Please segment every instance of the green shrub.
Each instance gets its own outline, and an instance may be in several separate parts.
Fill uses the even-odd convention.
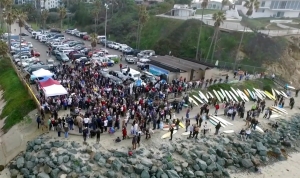
[[[227,83],[223,83],[219,84],[216,84],[208,87],[209,92],[210,91],[215,90],[221,90],[219,89],[227,90],[231,90],[231,85]]]
[[[263,88],[264,91],[269,91],[267,92],[272,93],[272,87],[269,85],[264,85]]]
[[[117,64],[120,62],[120,58],[114,58],[112,59],[116,65]]]

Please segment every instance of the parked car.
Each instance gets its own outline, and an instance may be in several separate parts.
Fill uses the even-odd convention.
[[[133,56],[131,55],[129,55],[125,57],[125,61],[130,64],[134,64],[137,59]]]
[[[62,53],[57,53],[56,56],[55,56],[58,61],[67,62],[69,62],[70,59],[69,58],[66,54]]]

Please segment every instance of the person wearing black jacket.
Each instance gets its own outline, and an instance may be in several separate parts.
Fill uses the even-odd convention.
[[[170,127],[170,139],[168,140],[172,140],[173,133],[174,131],[174,129],[171,125]]]
[[[99,144],[100,140],[100,132],[99,127],[96,131],[96,143]]]
[[[220,122],[216,125],[215,129],[216,128],[215,136],[216,135],[217,135],[219,131],[219,130],[221,127],[221,123]]]

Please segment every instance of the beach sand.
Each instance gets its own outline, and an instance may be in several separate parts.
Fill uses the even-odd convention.
[[[259,173],[237,173],[231,174],[231,177],[234,178],[299,178],[300,176],[300,174],[298,166],[300,163],[300,153],[294,153],[290,155],[289,156],[287,161],[285,161],[277,162],[271,165],[269,165],[265,167],[261,167],[261,174]]]

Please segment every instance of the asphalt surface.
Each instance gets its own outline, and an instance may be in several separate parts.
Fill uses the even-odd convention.
[[[23,38],[27,41],[32,43],[33,45],[33,49],[37,51],[42,55],[39,57],[40,61],[44,62],[46,65],[46,59],[50,58],[47,54],[48,47],[43,43],[39,42],[39,41],[32,38],[31,39],[31,34],[24,28],[22,28],[21,31],[23,33],[25,33],[30,36],[23,36]],[[65,39],[70,39],[84,42],[86,47],[91,47],[91,45],[89,41],[86,41],[82,39],[75,36],[70,35],[65,33],[61,33],[65,35]],[[108,48],[107,48],[109,55],[121,55],[122,53],[120,51]],[[17,24],[16,23],[12,25],[12,30],[14,34],[19,34],[20,32],[19,28]],[[134,69],[137,69],[137,66],[132,64],[127,64],[124,60],[120,62],[125,66],[127,65],[130,67]],[[119,70],[119,64],[117,64],[112,67],[109,67],[110,70]],[[104,48],[104,46],[98,43],[96,49]],[[54,56],[51,56],[51,58],[55,60],[56,63],[59,63]],[[16,31],[13,30],[15,29]]]

